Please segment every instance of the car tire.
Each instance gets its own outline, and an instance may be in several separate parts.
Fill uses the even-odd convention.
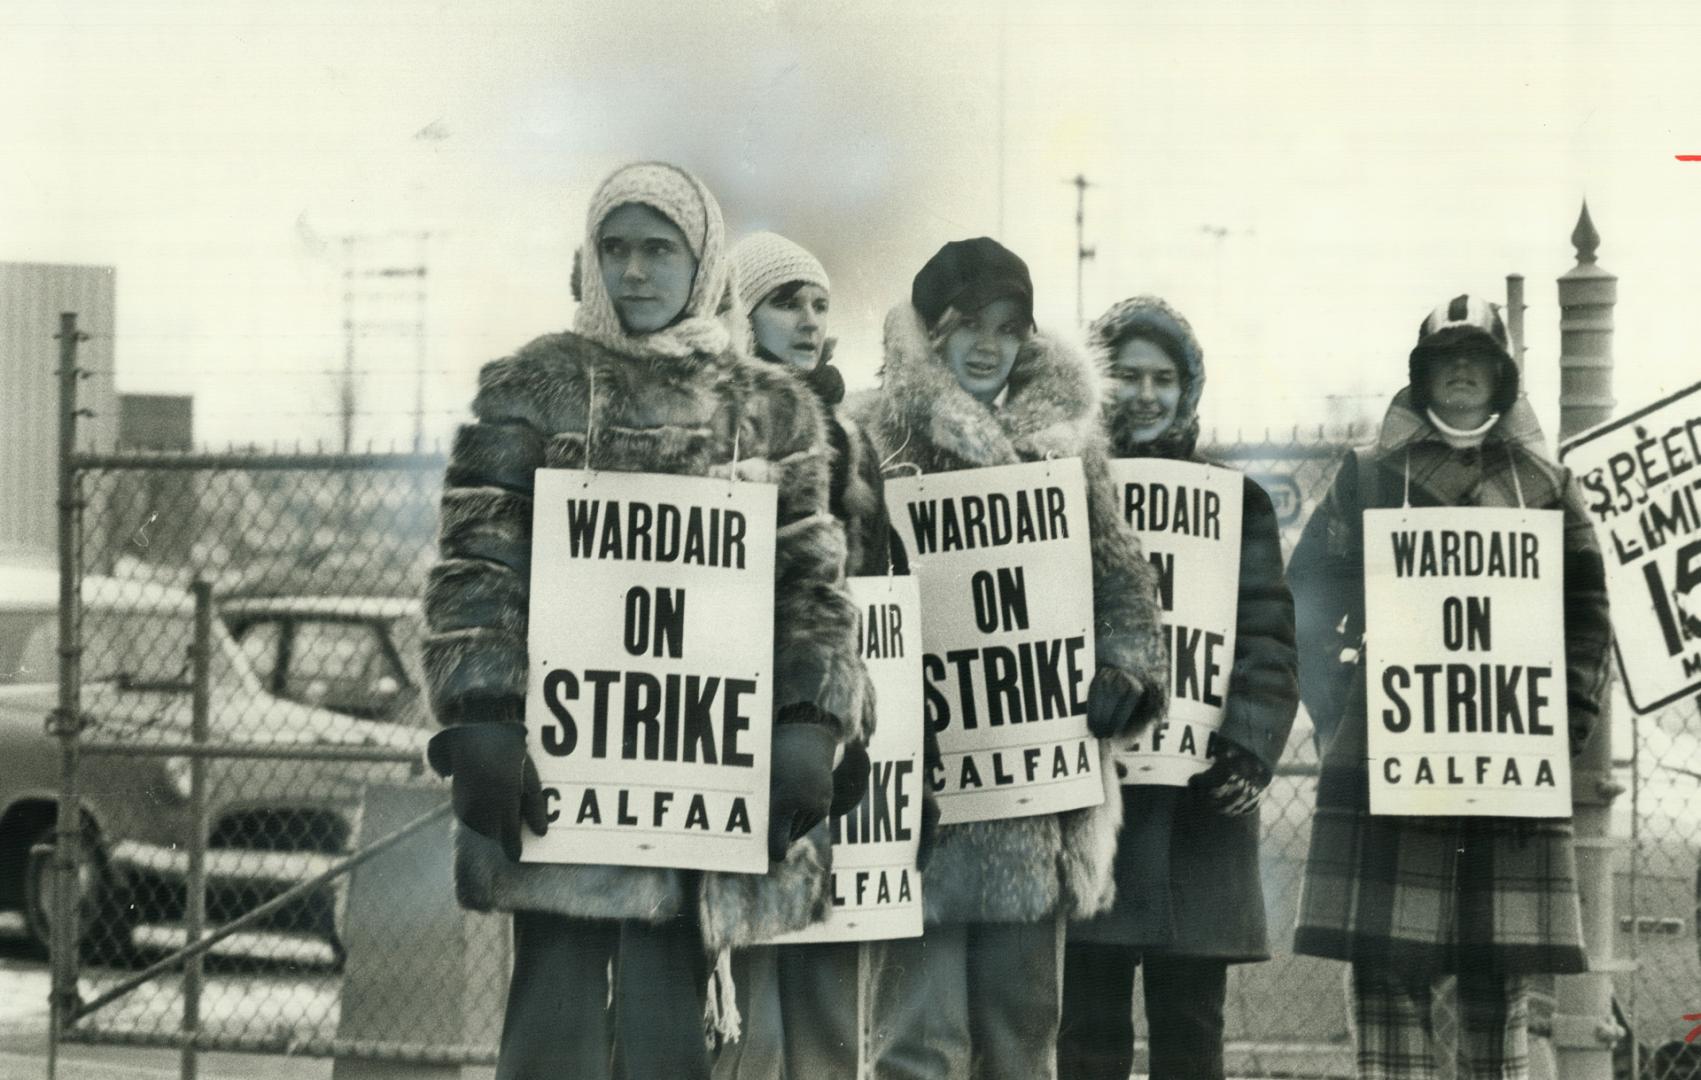
[[[79,878],[82,883],[78,940],[79,956],[86,962],[128,963],[134,953],[132,934],[136,924],[135,913],[110,875],[95,832],[86,828],[79,849]],[[36,834],[29,848],[24,867],[23,910],[25,927],[33,951],[43,959],[49,956],[52,938],[52,862],[56,839],[56,826],[47,825]]]

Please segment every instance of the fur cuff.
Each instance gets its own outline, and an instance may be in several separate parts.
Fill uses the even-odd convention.
[[[453,712],[455,703],[469,697],[516,697],[522,700],[526,697],[526,647],[524,638],[494,629],[473,629],[434,634],[427,638],[422,651],[433,713],[440,716]]]
[[[443,493],[439,531],[439,544],[443,559],[484,559],[506,566],[524,579],[529,578],[532,502],[530,497],[492,487],[450,488]]]
[[[496,629],[522,638],[526,635],[528,603],[526,584],[516,573],[504,566],[480,559],[453,559],[437,563],[429,572],[424,602],[427,625],[435,632],[481,629]]]

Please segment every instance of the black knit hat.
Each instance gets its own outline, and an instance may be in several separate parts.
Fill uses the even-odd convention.
[[[916,274],[912,286],[912,304],[931,330],[949,307],[964,313],[975,311],[996,299],[1009,298],[1016,301],[1027,324],[1032,326],[1033,288],[1028,268],[1022,259],[989,237],[947,242]]]
[[[1413,404],[1419,411],[1428,408],[1428,368],[1435,359],[1463,351],[1479,351],[1496,362],[1496,384],[1489,405],[1494,412],[1503,413],[1512,407],[1518,397],[1520,378],[1518,368],[1510,353],[1509,336],[1497,305],[1469,294],[1462,294],[1434,308],[1420,325],[1417,344],[1409,356],[1408,372]]]

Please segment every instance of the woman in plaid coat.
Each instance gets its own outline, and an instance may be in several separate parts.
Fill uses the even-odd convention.
[[[1402,506],[1525,507],[1564,511],[1564,605],[1570,746],[1575,756],[1600,718],[1609,680],[1610,627],[1601,555],[1568,471],[1546,459],[1532,410],[1519,394],[1519,372],[1508,353],[1505,326],[1493,304],[1460,295],[1425,318],[1409,362],[1410,385],[1394,397],[1374,448],[1348,454],[1326,498],[1309,522],[1289,564],[1301,661],[1301,692],[1325,750],[1294,951],[1351,962],[1360,1077],[1432,1076],[1435,1065],[1430,1005],[1442,981],[1457,981],[1460,1076],[1520,1077],[1527,1074],[1527,975],[1585,971],[1571,825],[1568,819],[1370,816],[1368,795],[1363,572],[1363,510]]]

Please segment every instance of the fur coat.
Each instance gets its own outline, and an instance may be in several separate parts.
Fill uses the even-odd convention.
[[[534,470],[541,467],[607,470],[726,477],[735,455],[740,478],[778,484],[774,709],[808,701],[841,722],[840,740],[859,735],[864,675],[855,649],[853,608],[844,590],[845,533],[827,510],[829,457],[821,410],[811,394],[790,377],[731,350],[633,357],[569,332],[545,336],[482,369],[473,409],[476,419],[458,432],[448,465],[440,528],[441,560],[430,573],[425,605],[430,629],[426,658],[434,709],[445,723],[488,718],[482,702],[523,702],[525,693],[531,503]],[[495,843],[462,828],[456,839],[456,881],[461,903],[476,910],[535,910],[579,917],[662,920],[695,902],[708,949],[741,944],[807,925],[825,913],[828,852],[821,832],[801,840],[765,875],[691,873],[653,868],[511,863]]]
[[[852,411],[890,467],[905,464],[933,473],[1067,457],[1082,458],[1089,497],[1097,662],[1124,669],[1149,684],[1167,685],[1167,660],[1156,599],[1155,574],[1119,517],[1105,463],[1105,443],[1099,426],[1099,378],[1081,354],[1037,332],[1022,345],[1010,377],[1003,407],[993,410],[970,397],[935,356],[919,314],[906,302],[889,313],[885,327],[885,359],[880,390],[855,401]],[[940,826],[935,852],[924,878],[925,915],[930,923],[1035,921],[1054,916],[1087,917],[1107,909],[1113,897],[1112,864],[1122,809],[1108,744],[1100,750],[1107,799],[1099,806],[1057,814]]]

